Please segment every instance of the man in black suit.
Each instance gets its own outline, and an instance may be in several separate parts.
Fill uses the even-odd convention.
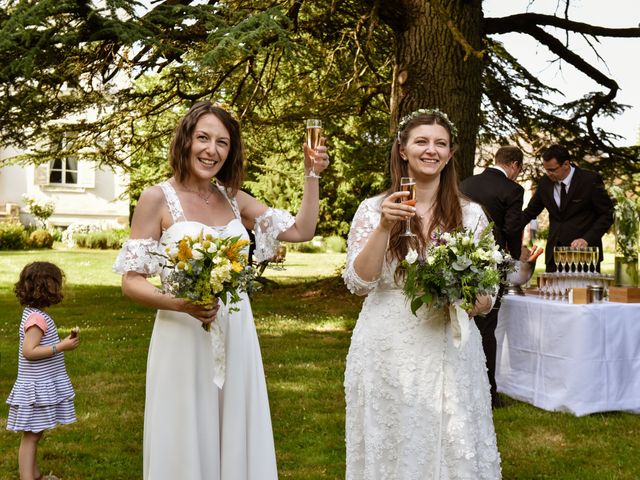
[[[549,233],[546,245],[545,263],[547,272],[555,272],[556,268],[553,257],[553,249],[557,246],[568,246],[575,247],[597,246],[600,252],[597,267],[598,272],[603,257],[602,248],[602,237],[613,223],[613,204],[605,189],[602,178],[597,173],[582,169],[572,164],[570,152],[563,146],[555,144],[550,146],[542,155],[542,162],[546,175],[539,180],[537,189],[523,213],[522,226],[537,216],[545,207],[549,215]]]
[[[514,181],[521,171],[523,160],[523,152],[515,146],[501,146],[495,154],[495,166],[486,169],[481,173],[467,178],[460,184],[460,190],[473,201],[482,205],[489,218],[494,224],[494,236],[497,244],[504,250],[508,251],[514,259],[519,259],[521,255],[523,226],[521,220],[524,192],[524,188]],[[496,354],[496,344],[495,331],[497,324],[500,301],[499,297],[491,312],[483,317],[475,317],[476,324],[481,334],[486,360],[487,369],[491,390],[492,404],[494,408],[500,406],[500,400],[496,388],[495,374]]]

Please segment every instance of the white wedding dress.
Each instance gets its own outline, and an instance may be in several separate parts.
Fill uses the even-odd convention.
[[[148,354],[144,424],[143,467],[145,480],[273,480],[278,478],[268,399],[260,350],[249,299],[243,293],[239,310],[217,319],[224,334],[226,373],[223,387],[219,389],[213,382],[213,356],[210,335],[201,328],[201,323],[188,314],[162,310],[157,312]],[[163,279],[160,257],[150,254],[165,244],[172,244],[186,235],[212,234],[218,236],[239,236],[248,240],[248,234],[242,223],[235,199],[229,199],[236,217],[223,227],[212,227],[186,219],[176,193],[168,182],[161,184],[174,222],[162,235],[159,243],[153,240],[127,240],[114,266],[115,272],[135,271],[149,275],[160,274]],[[257,255],[264,257],[274,253],[278,233],[290,227],[294,220],[287,212],[271,209],[259,219],[256,232]],[[219,186],[220,191],[226,196],[225,189]]]
[[[349,235],[347,261],[344,277],[347,286],[354,293],[367,296],[353,332],[345,371],[346,422],[346,480],[495,480],[501,478],[500,461],[492,419],[489,385],[480,336],[474,322],[470,321],[469,341],[459,347],[454,345],[450,323],[444,311],[422,307],[414,316],[400,287],[393,281],[397,262],[385,262],[380,278],[372,283],[362,280],[354,270],[354,261],[379,223],[382,195],[363,201],[355,215]],[[479,204],[463,203],[463,225],[480,233],[488,222]]]

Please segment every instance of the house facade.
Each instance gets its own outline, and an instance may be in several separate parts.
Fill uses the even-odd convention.
[[[27,224],[36,222],[29,214],[22,196],[24,195],[44,201],[52,201],[56,207],[48,222],[50,226],[65,228],[73,223],[92,224],[106,226],[127,226],[129,221],[129,198],[127,194],[128,176],[121,168],[97,167],[95,161],[87,161],[73,157],[57,159],[50,163],[38,166],[30,165],[10,165],[0,168],[0,221],[12,217],[18,217],[22,223]],[[0,162],[17,154],[16,150],[0,148]]]

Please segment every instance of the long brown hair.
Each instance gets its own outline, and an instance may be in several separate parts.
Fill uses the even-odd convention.
[[[440,173],[440,180],[432,213],[432,220],[425,237],[422,233],[423,222],[417,215],[411,218],[411,228],[417,237],[404,237],[400,235],[404,230],[404,222],[398,222],[393,226],[390,235],[388,255],[392,259],[403,260],[410,246],[418,251],[424,251],[434,230],[451,231],[462,226],[462,212],[458,187],[458,180],[453,156]],[[392,147],[390,157],[390,166],[391,186],[387,193],[387,195],[400,190],[400,177],[409,176],[408,169],[408,162],[401,157],[399,148],[406,146],[411,131],[421,125],[439,125],[445,128],[449,135],[450,142],[453,137],[451,124],[448,120],[437,113],[421,113],[411,116],[402,126],[397,138]],[[451,151],[455,152],[455,145],[451,145]]]
[[[245,157],[239,123],[227,110],[208,101],[202,101],[194,104],[184,116],[175,129],[169,152],[169,163],[178,181],[183,182],[189,175],[191,166],[190,161],[190,155],[192,143],[192,136],[198,121],[203,115],[212,114],[218,118],[229,132],[230,136],[230,148],[228,156],[221,169],[216,176],[217,180],[225,186],[232,196],[236,194],[241,185],[244,173],[244,165]]]

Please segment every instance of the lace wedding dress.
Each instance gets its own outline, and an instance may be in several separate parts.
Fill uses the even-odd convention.
[[[363,201],[355,215],[349,235],[347,261],[344,277],[347,286],[354,294],[367,295],[352,335],[345,373],[347,467],[346,480],[454,480],[495,480],[501,478],[500,461],[492,419],[489,386],[480,336],[474,322],[470,322],[469,340],[458,348],[454,343],[446,311],[422,307],[414,316],[400,287],[393,281],[397,262],[385,262],[380,278],[373,282],[363,281],[354,270],[354,261],[379,223],[382,195]],[[479,204],[463,203],[463,225],[480,233],[488,222]]]
[[[202,329],[199,321],[184,313],[161,310],[157,312],[148,354],[144,426],[143,467],[145,480],[271,480],[278,479],[267,392],[261,356],[250,303],[244,293],[238,310],[217,319],[223,332],[226,370],[224,385],[220,390],[214,383],[214,358],[209,334]],[[174,223],[162,233],[161,240],[127,240],[114,266],[115,272],[135,271],[149,275],[159,274],[164,282],[161,257],[151,254],[165,244],[172,244],[186,235],[199,235],[201,231],[218,236],[241,236],[248,239],[235,199],[228,198],[236,217],[225,226],[213,227],[186,219],[175,190],[167,181],[161,184]],[[280,210],[270,209],[256,221],[256,259],[260,261],[274,254],[278,234],[292,225],[294,221],[290,214]],[[219,186],[220,191],[226,195],[224,188]]]

